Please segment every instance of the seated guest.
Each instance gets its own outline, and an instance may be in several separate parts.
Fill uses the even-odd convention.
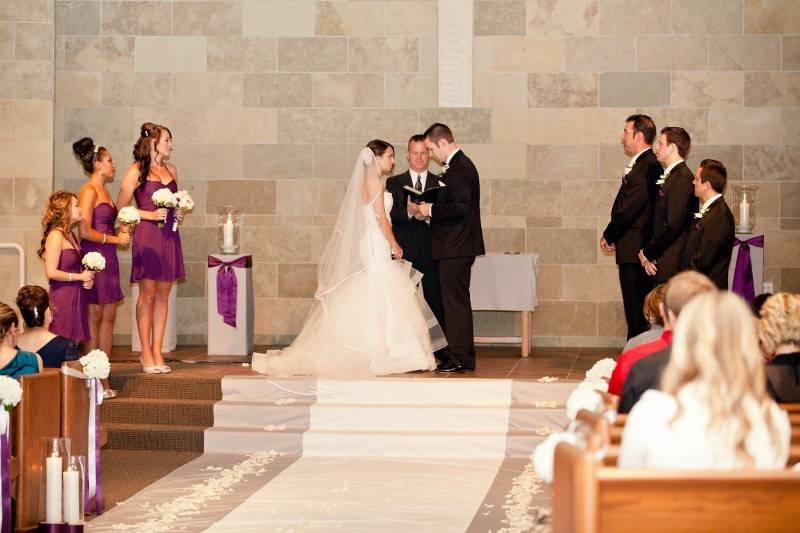
[[[765,369],[767,380],[767,389],[772,398],[781,403],[800,402],[800,295],[785,293],[777,293],[766,300],[761,309],[761,317],[757,326],[758,336],[762,351],[765,355],[767,362]]]
[[[707,275],[717,286],[720,290],[728,290],[728,270],[735,239],[734,220],[733,214],[722,196],[727,182],[727,170],[721,162],[711,159],[704,159],[696,171],[693,182],[695,195],[701,203],[699,211],[694,214],[686,242],[680,257],[681,270],[691,269]]]
[[[52,333],[48,330],[52,319],[49,299],[47,291],[43,287],[29,285],[21,288],[18,293],[16,301],[25,325],[25,331],[19,334],[17,340],[17,346],[24,350],[37,353],[41,356],[44,366],[50,368],[59,368],[64,361],[75,360],[79,357],[76,344],[69,339]]]
[[[623,349],[624,353],[638,346],[657,340],[662,336],[664,329],[664,323],[660,311],[660,306],[662,302],[666,284],[660,284],[647,294],[644,301],[643,314],[646,320],[649,325],[649,329],[628,340]]]
[[[643,345],[619,358],[609,385],[609,392],[620,394],[619,413],[627,413],[646,390],[657,387],[663,370],[669,360],[669,351],[672,340],[672,329],[683,307],[695,296],[702,293],[717,290],[714,284],[707,276],[691,271],[679,273],[668,281],[661,307],[665,331],[657,346]],[[611,385],[621,387],[621,393],[612,392]]]
[[[16,379],[21,376],[40,372],[42,368],[42,360],[37,354],[16,349],[17,337],[19,333],[17,313],[9,306],[0,302],[0,375],[8,376]]]
[[[618,466],[623,467],[675,469],[725,469],[738,468],[779,469],[786,466],[792,429],[787,415],[766,393],[763,364],[749,308],[740,297],[731,293],[712,291],[698,296],[688,303],[678,319],[669,363],[663,372],[660,390],[648,390],[631,411],[623,431]]]

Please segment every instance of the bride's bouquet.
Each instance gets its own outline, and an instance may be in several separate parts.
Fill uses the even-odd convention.
[[[120,210],[117,217],[117,221],[121,224],[127,226],[132,229],[141,222],[141,218],[138,209],[131,206],[126,206]]]
[[[82,266],[87,270],[94,272],[99,272],[105,269],[106,265],[106,261],[102,254],[93,251],[88,253],[83,257],[82,262]]]
[[[176,192],[173,196],[176,200],[177,208],[182,210],[185,213],[191,212],[194,208],[194,202],[191,196],[187,190],[181,190]],[[172,230],[175,231],[177,230],[178,222],[177,218],[174,222]]]
[[[153,193],[151,197],[154,204],[157,208],[162,208],[173,209],[177,207],[177,201],[174,194],[168,188],[160,188]],[[159,230],[165,226],[165,221],[158,221],[158,226]]]

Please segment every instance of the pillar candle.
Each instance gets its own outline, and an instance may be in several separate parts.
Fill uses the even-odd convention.
[[[58,456],[50,456],[46,458],[46,522],[52,524],[62,522],[62,457]]]
[[[227,252],[232,252],[234,249],[234,225],[232,220],[226,220],[223,224],[223,250]]]
[[[68,524],[79,524],[82,522],[80,514],[80,493],[79,495],[80,480],[79,471],[72,469],[63,472],[63,520]]]

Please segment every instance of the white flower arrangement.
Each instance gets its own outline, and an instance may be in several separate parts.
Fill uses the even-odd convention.
[[[153,192],[151,198],[154,204],[158,208],[166,208],[168,209],[177,207],[177,201],[174,194],[167,188],[161,188]],[[158,221],[158,228],[163,228],[165,224],[164,221]]]
[[[104,379],[108,377],[110,370],[110,364],[106,353],[98,349],[94,349],[79,359],[80,364],[83,366],[83,373],[91,379]]]
[[[192,211],[194,208],[194,202],[190,194],[187,190],[180,190],[173,194],[176,201],[176,207],[186,212]]]
[[[130,206],[127,206],[122,208],[119,212],[117,217],[117,221],[121,224],[133,227],[137,225],[141,222],[141,217],[138,210],[134,207]]]
[[[82,266],[87,270],[94,272],[99,272],[105,269],[106,265],[106,261],[102,254],[92,251],[94,252],[88,252],[82,259]]]
[[[553,482],[554,466],[554,455],[556,446],[562,442],[574,445],[578,443],[578,438],[573,432],[558,432],[550,435],[540,444],[535,448],[533,455],[533,463],[536,473],[548,484]]]
[[[626,176],[631,172],[633,168],[633,164],[629,164],[625,167],[624,171],[624,175]]]
[[[584,382],[573,391],[568,398],[566,404],[566,414],[570,420],[575,420],[577,414],[582,408],[593,412],[599,412],[603,405],[603,398],[598,392],[598,388],[591,384],[604,383],[607,391],[607,383],[601,380],[597,382]]]
[[[442,170],[441,175],[445,175],[449,169],[449,165],[448,164],[444,164],[441,168]]]
[[[585,379],[592,381],[602,379],[610,379],[611,376],[616,366],[616,361],[612,358],[605,358],[596,362],[591,369],[586,372]]]
[[[7,376],[0,376],[0,403],[8,409],[12,408],[18,404],[21,400],[22,392],[22,388],[17,380]]]
[[[656,182],[657,187],[658,186],[662,188],[670,174],[668,173],[663,173]]]
[[[705,208],[701,208],[699,212],[694,213],[694,218],[697,219],[702,219],[708,211],[708,207],[703,207]]]

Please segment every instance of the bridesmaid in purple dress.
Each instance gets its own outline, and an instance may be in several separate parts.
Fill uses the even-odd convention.
[[[93,286],[93,272],[82,269],[80,249],[77,239],[70,227],[81,220],[81,212],[74,194],[64,191],[54,191],[50,196],[42,224],[44,233],[38,255],[44,259],[46,276],[49,280],[49,288],[53,319],[50,326],[50,331],[78,343],[90,339],[87,314],[88,292]]]
[[[139,296],[136,305],[137,325],[142,347],[141,364],[145,373],[168,373],[172,369],[164,363],[162,348],[168,314],[169,295],[173,282],[185,276],[180,236],[174,223],[183,217],[181,210],[158,208],[154,205],[151,196],[156,190],[167,188],[173,192],[177,191],[177,168],[167,161],[172,151],[172,136],[169,128],[151,123],[144,123],[141,128],[141,135],[134,148],[134,162],[128,169],[121,185],[117,206],[126,206],[134,198],[142,220],[133,233],[131,283],[139,283]]]
[[[113,180],[116,170],[115,164],[108,149],[94,144],[92,138],[84,138],[73,144],[73,151],[80,162],[83,169],[89,176],[89,180],[81,187],[78,197],[82,218],[79,224],[80,245],[83,256],[90,252],[99,252],[106,260],[105,270],[94,274],[94,285],[88,293],[88,312],[90,339],[85,347],[86,351],[98,348],[110,356],[112,348],[113,334],[117,305],[124,297],[120,284],[120,272],[116,249],[117,245],[127,245],[130,241],[130,234],[126,226],[122,226],[118,235],[115,230],[117,211],[104,182]],[[117,393],[104,381],[104,394],[106,398],[113,398]]]

